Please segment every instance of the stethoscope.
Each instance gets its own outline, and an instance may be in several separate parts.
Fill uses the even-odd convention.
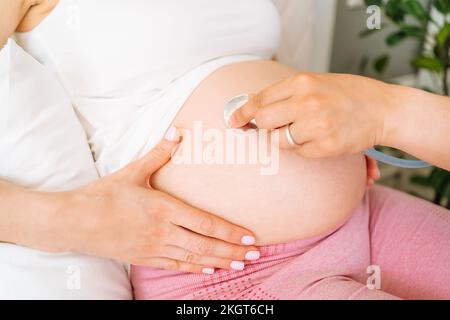
[[[371,158],[375,159],[383,163],[394,166],[404,168],[415,169],[431,167],[431,165],[424,161],[418,160],[411,160],[401,159],[384,153],[379,151],[374,148],[372,148],[365,151],[364,154]],[[224,120],[227,126],[231,117],[236,111],[242,107],[249,101],[250,97],[248,94],[243,94],[237,96],[233,98],[225,104],[224,111]],[[251,123],[256,125],[255,120],[252,120]]]

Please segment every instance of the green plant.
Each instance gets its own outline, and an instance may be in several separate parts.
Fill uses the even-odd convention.
[[[431,49],[423,51],[411,60],[411,65],[418,70],[425,70],[440,78],[440,85],[439,94],[449,95],[450,48],[450,23],[448,22],[450,13],[450,0],[430,0],[428,9],[418,0],[364,0],[367,6],[376,5],[380,7],[384,15],[391,22],[385,27],[393,29],[384,40],[388,47],[393,47],[408,39],[416,39]],[[417,175],[412,178],[411,182],[434,190],[435,194],[434,203],[444,205],[450,209],[450,173],[442,169],[434,168],[428,176]],[[390,59],[389,54],[384,54],[374,59],[372,66],[381,75],[389,65]],[[376,29],[363,31],[359,36],[364,37],[371,35],[378,30]],[[433,10],[444,18],[438,21],[429,13]],[[449,137],[442,137],[444,142]],[[427,88],[428,91],[434,91]],[[432,32],[429,30],[437,30]]]

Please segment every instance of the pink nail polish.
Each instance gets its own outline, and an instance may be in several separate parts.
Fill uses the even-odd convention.
[[[252,236],[244,236],[243,238],[242,236],[241,242],[242,244],[247,245],[254,245],[256,243],[256,239]]]
[[[377,180],[381,178],[381,173],[379,169],[378,169],[376,173],[375,178]]]
[[[209,275],[213,275],[215,273],[215,269],[211,268],[203,268],[202,271],[203,273]]]
[[[236,117],[234,113],[233,116],[232,114],[228,121],[228,123],[227,123],[230,128],[235,128],[237,123]]]
[[[260,252],[258,251],[250,251],[246,253],[245,258],[246,260],[251,261],[258,260],[260,257]]]
[[[245,263],[241,261],[232,261],[230,265],[230,268],[234,270],[240,271],[244,270],[245,266]]]
[[[176,128],[172,126],[166,133],[165,138],[167,140],[173,142],[177,142],[179,139],[178,132],[177,128]]]

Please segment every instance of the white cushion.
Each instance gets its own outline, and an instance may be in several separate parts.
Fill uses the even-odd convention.
[[[56,78],[33,58],[22,50],[14,41],[10,40],[0,52],[0,178],[35,190],[46,191],[62,191],[82,186],[98,178],[96,168],[83,130],[72,107],[71,102]],[[0,299],[132,299],[131,287],[128,274],[123,264],[106,259],[72,254],[50,254],[7,244],[0,244]]]

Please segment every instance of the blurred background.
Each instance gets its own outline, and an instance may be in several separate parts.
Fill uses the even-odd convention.
[[[419,88],[441,94],[449,95],[448,80],[450,65],[450,25],[447,21],[450,13],[450,0],[273,0],[280,12],[283,24],[282,44],[277,57],[282,62],[293,66],[300,70],[358,74],[390,82]],[[407,170],[381,165],[382,177],[379,183],[405,191],[441,205],[450,208],[450,173],[436,168],[421,170]],[[410,157],[396,150],[386,149],[384,151],[406,158]],[[443,137],[443,147],[450,147],[449,137]]]

